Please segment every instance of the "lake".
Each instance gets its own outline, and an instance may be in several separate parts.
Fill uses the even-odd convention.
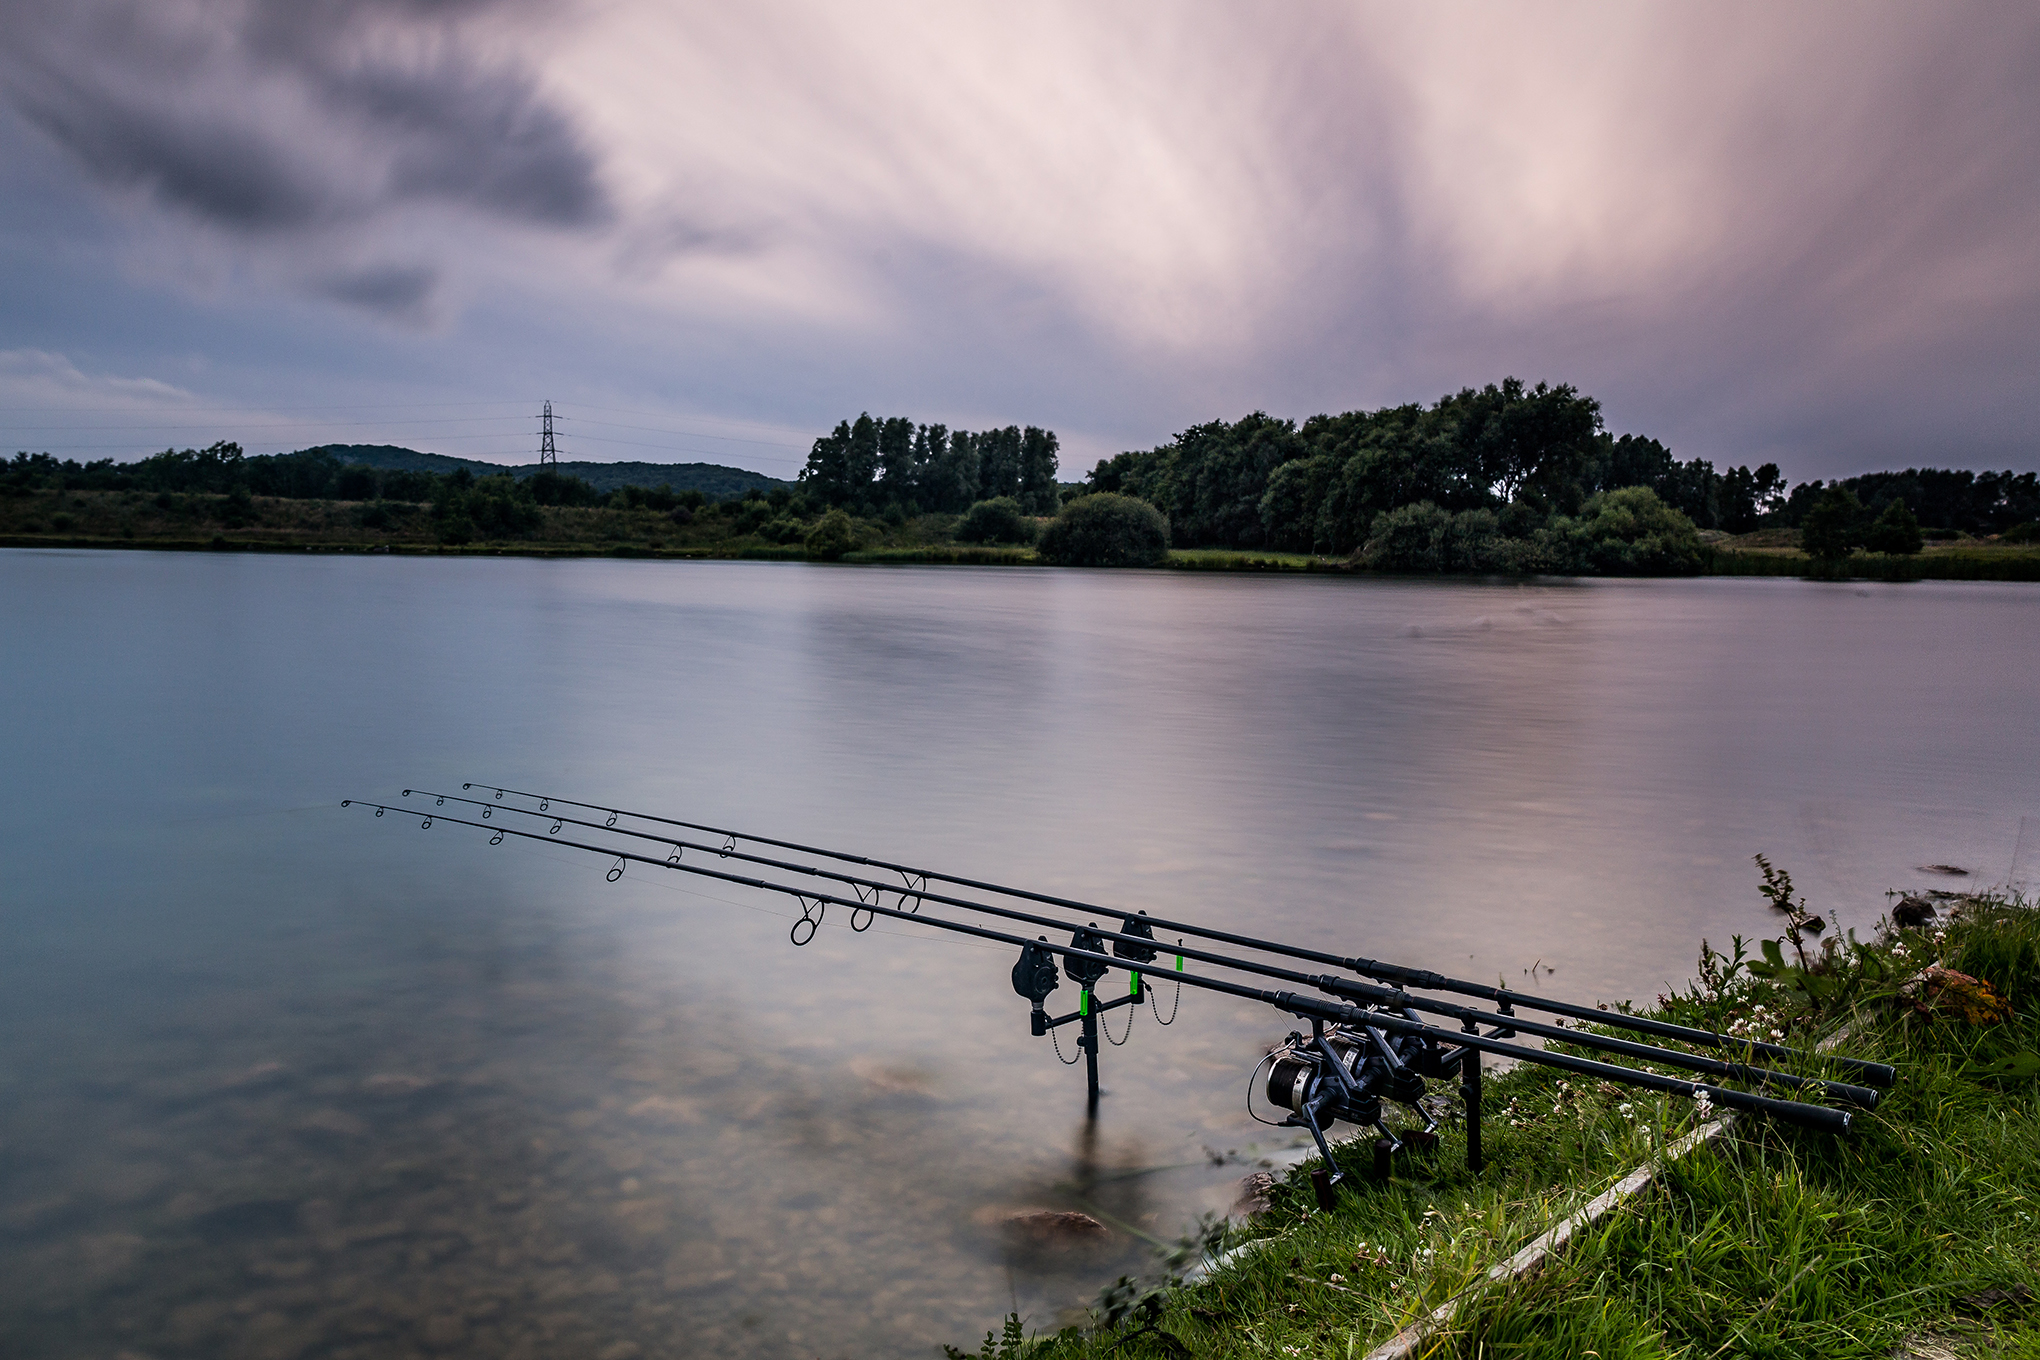
[[[1832,921],[1867,931],[1894,890],[2027,880],[2040,860],[2040,595],[2030,585],[1719,580],[1523,584],[970,568],[13,551],[0,554],[0,801],[0,1351],[10,1356],[924,1356],[977,1338],[1011,1308],[1044,1327],[1234,1197],[1240,1176],[1295,1137],[1246,1117],[1247,1071],[1291,1026],[1275,1012],[1188,989],[1105,1050],[1102,1116],[1084,1121],[1082,1073],[1029,1033],[1008,950],[887,921],[791,947],[785,901],[637,865],[611,884],[605,859],[339,805],[475,781],[636,808],[1528,987],[1586,1001],[1649,996],[1688,977],[1700,939],[1771,931],[1750,856],[1768,854]],[[1045,1245],[1013,1229],[1014,1214],[1090,1212],[1112,1231],[1092,1246]]]

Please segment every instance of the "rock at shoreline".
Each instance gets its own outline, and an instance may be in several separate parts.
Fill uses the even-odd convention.
[[[1918,928],[1934,918],[1936,909],[1928,899],[1914,895],[1909,895],[1902,898],[1891,910],[1893,923],[1903,928]]]

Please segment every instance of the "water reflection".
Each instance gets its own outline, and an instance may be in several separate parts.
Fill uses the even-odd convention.
[[[1081,1069],[1062,1069],[1007,987],[1008,955],[885,925],[788,947],[789,911],[712,885],[603,876],[569,853],[339,813],[338,797],[480,778],[637,805],[1482,976],[1546,965],[1545,985],[1577,998],[1632,996],[1685,973],[1696,937],[1757,928],[1747,855],[1765,849],[1845,924],[1865,925],[1922,863],[2013,873],[2040,738],[2029,589],[1987,586],[1838,589],[1775,581],[1506,586],[712,564],[314,561],[139,554],[0,555],[4,764],[0,1067],[0,1352],[23,1355],[924,1355],[1017,1309],[1045,1325],[1206,1210],[1223,1210],[1269,1137],[1241,1109],[1246,1074],[1284,1018],[1212,996],[1189,997],[1169,1030],[1140,1014],[1129,1047],[1105,1050],[1103,1119],[1084,1124]]]

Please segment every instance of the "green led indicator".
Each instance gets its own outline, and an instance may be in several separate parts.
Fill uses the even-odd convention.
[[[1086,1016],[1090,1014],[1091,999],[1092,995],[1090,989],[1086,988],[1080,992],[1080,1003],[1079,1016]]]
[[[1141,976],[1138,972],[1131,972],[1129,978],[1129,995],[1137,996],[1140,994]]]

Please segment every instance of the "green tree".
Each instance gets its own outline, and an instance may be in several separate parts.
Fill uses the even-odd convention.
[[[1022,466],[1022,433],[1017,425],[980,433],[976,438],[979,467],[977,499],[1016,497],[1021,493]]]
[[[883,420],[878,432],[878,481],[876,494],[879,499],[897,501],[904,505],[914,499],[914,423],[906,418],[894,417]]]
[[[1669,575],[1697,573],[1704,564],[1704,550],[1691,517],[1670,506],[1646,486],[1598,493],[1585,504],[1577,521],[1554,520],[1554,528],[1563,526],[1570,543],[1573,569],[1620,575]]]
[[[871,488],[880,466],[880,437],[881,423],[863,412],[851,425],[845,468],[844,503],[862,503],[868,500]]]
[[[809,557],[821,560],[835,560],[858,548],[860,544],[854,525],[849,515],[842,508],[834,508],[826,512],[806,536],[804,546]]]
[[[1377,516],[1367,541],[1360,550],[1362,562],[1378,570],[1416,573],[1439,572],[1447,569],[1446,540],[1450,531],[1452,515],[1429,501],[1398,507]]]
[[[524,480],[523,485],[533,500],[540,505],[577,506],[592,506],[602,498],[591,484],[580,478],[558,473],[555,468],[545,467]]]
[[[1864,535],[1863,544],[1870,552],[1898,555],[1912,555],[1922,551],[1923,541],[1918,520],[1901,498],[1890,501],[1872,523]]]
[[[1801,521],[1802,548],[1809,556],[1830,564],[1844,559],[1862,542],[1864,508],[1853,492],[1837,484],[1820,493]]]
[[[1059,442],[1054,432],[1029,425],[1023,432],[1021,442],[1020,502],[1029,515],[1047,515],[1055,512],[1060,502],[1057,479]]]
[[[797,478],[802,487],[825,505],[841,504],[851,492],[850,453],[852,429],[849,422],[843,421],[828,435],[819,437],[814,441],[807,463]]]
[[[976,499],[980,478],[976,436],[962,429],[947,433],[946,449],[939,441],[944,427],[932,426],[930,430],[930,450],[931,468],[924,486],[926,505],[945,513],[961,513]]]
[[[1149,502],[1117,493],[1099,492],[1070,501],[1043,534],[1037,551],[1044,560],[1065,566],[1151,566],[1166,563],[1169,543],[1169,524],[1162,512]]]
[[[1033,525],[1026,519],[1020,501],[1011,497],[998,497],[973,503],[954,533],[958,541],[970,543],[1025,543],[1034,539]]]
[[[1579,501],[1579,481],[1594,459],[1601,420],[1598,402],[1565,383],[1554,388],[1542,382],[1528,389],[1520,379],[1511,377],[1480,390],[1467,389],[1440,404],[1458,415],[1457,441],[1476,462],[1487,486],[1506,504],[1528,495],[1563,506]]]

